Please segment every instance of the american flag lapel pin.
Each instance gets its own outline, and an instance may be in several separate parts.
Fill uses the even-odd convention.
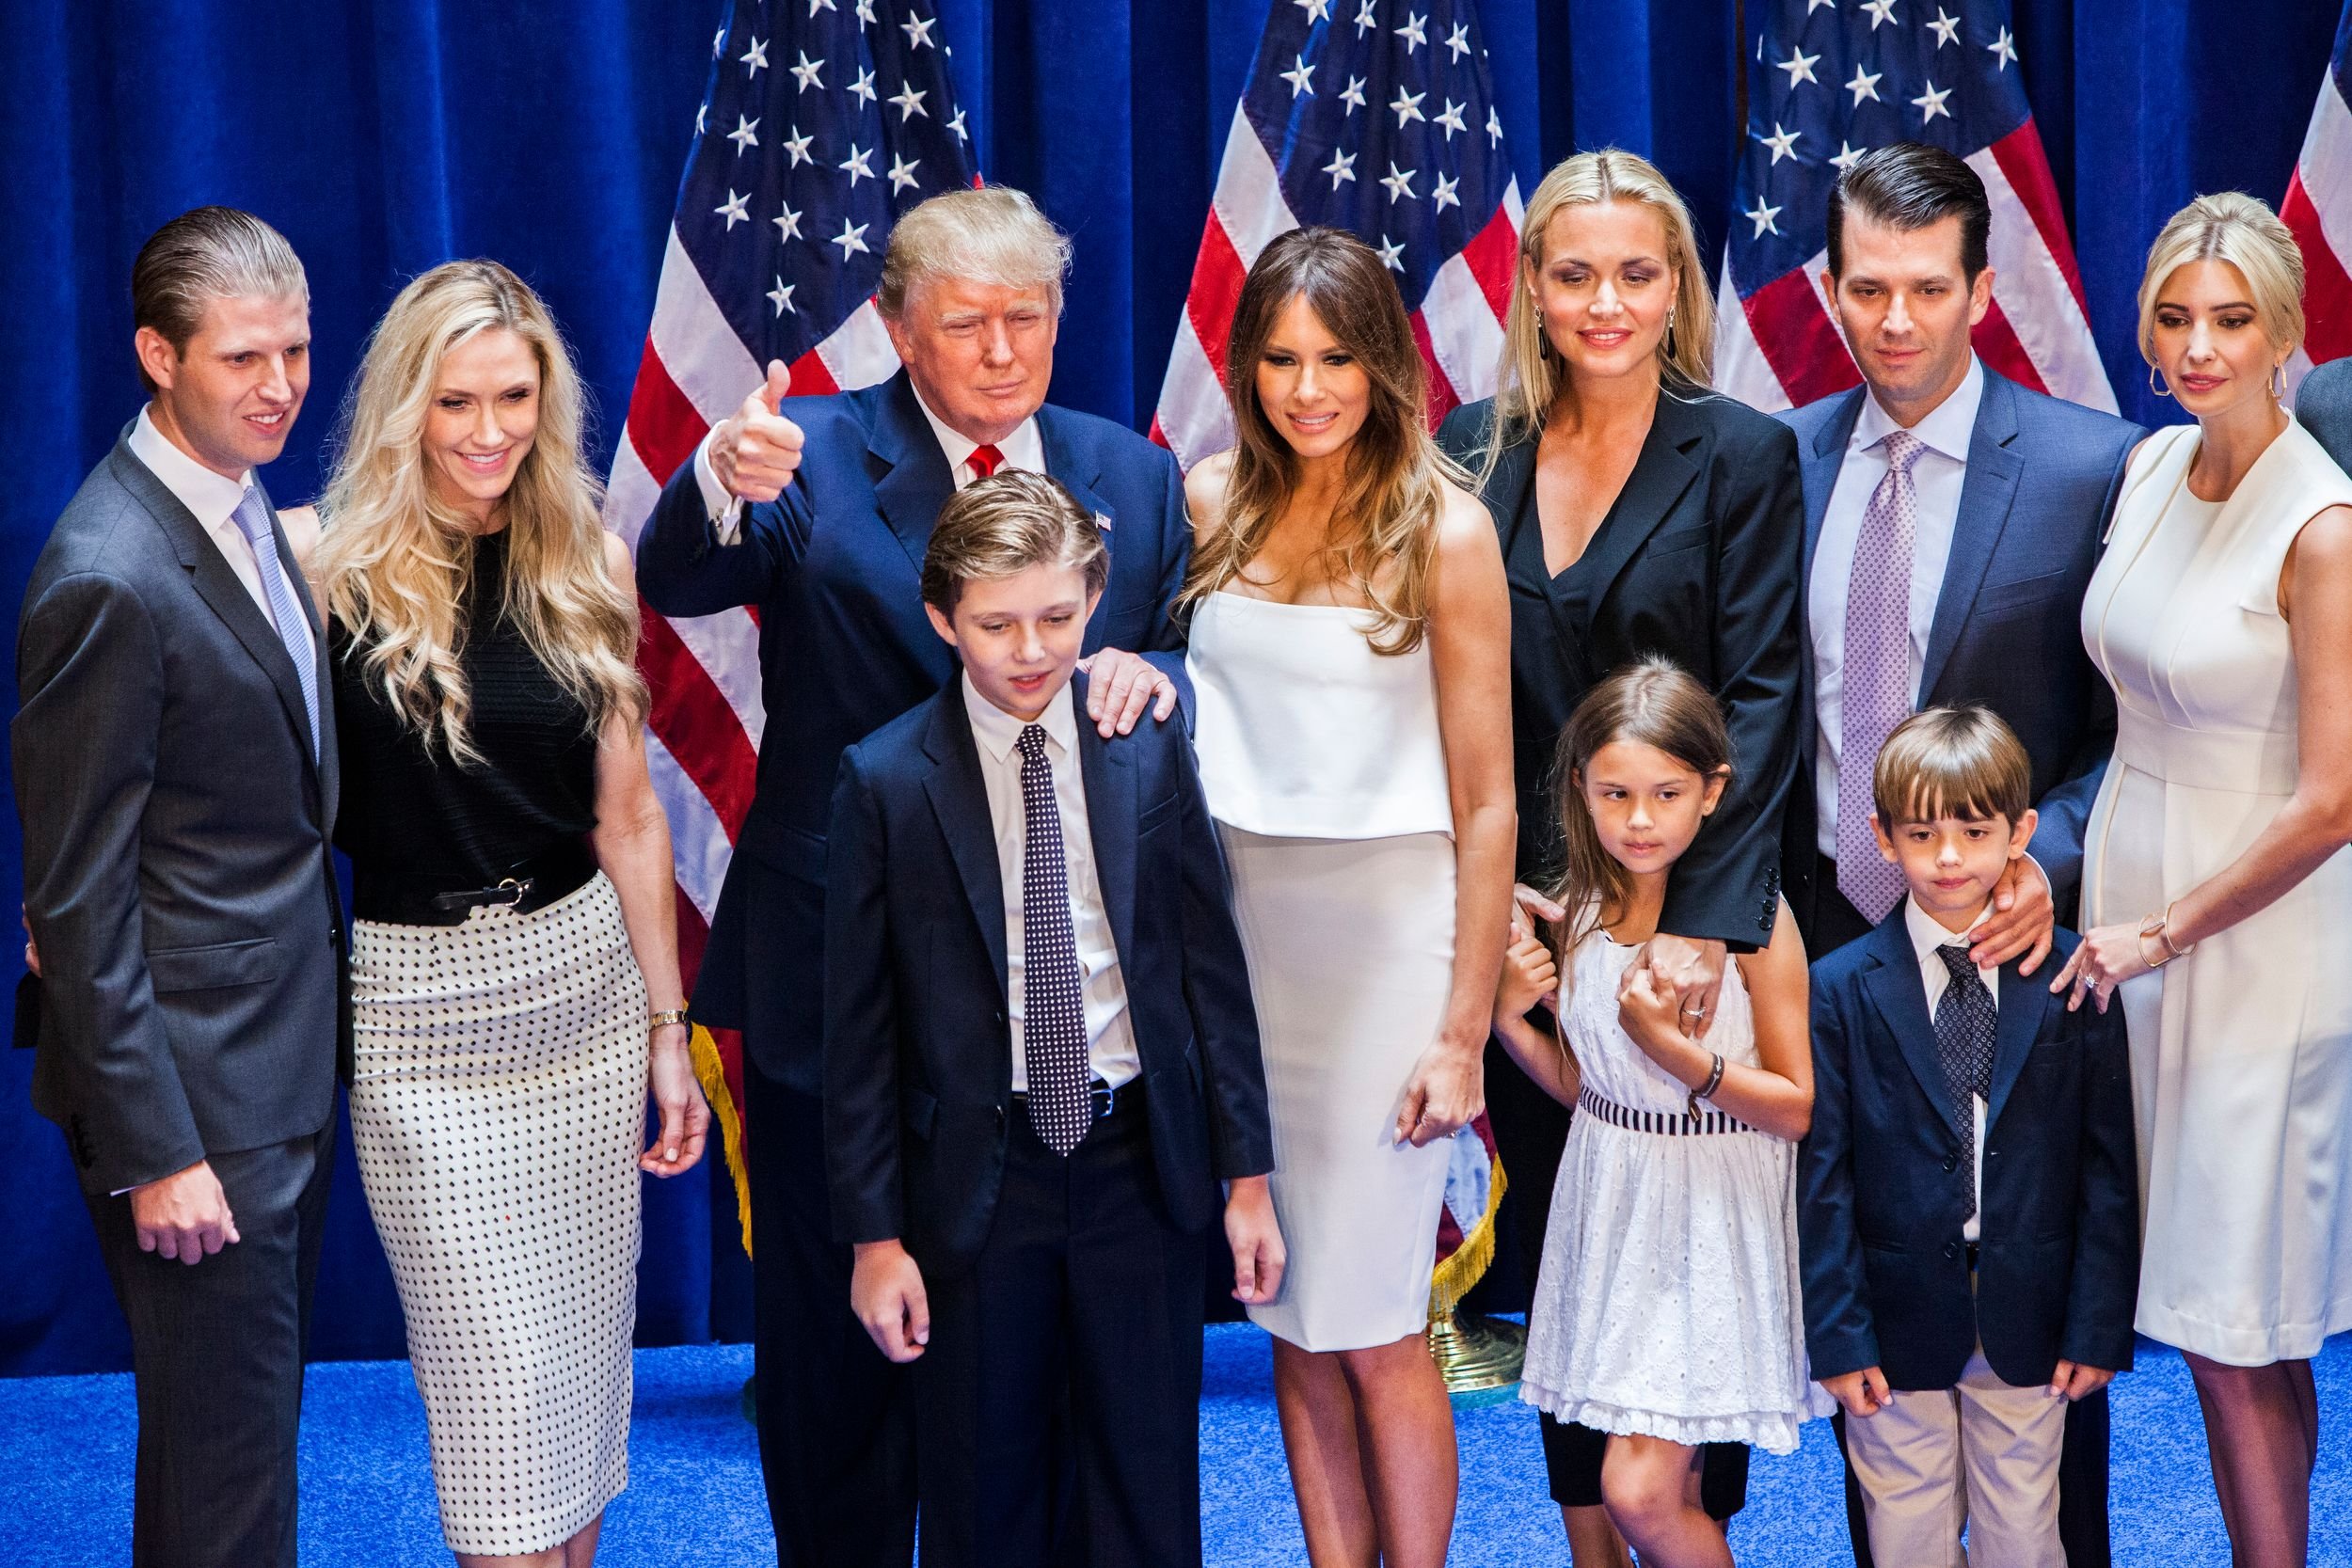
[[[1094,520],[1098,530],[1106,535],[1112,531],[1113,524],[1109,514],[1098,512],[1094,514]]]

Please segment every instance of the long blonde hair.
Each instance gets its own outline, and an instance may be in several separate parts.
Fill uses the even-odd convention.
[[[373,335],[345,408],[335,467],[321,507],[325,530],[318,556],[326,609],[347,631],[353,658],[404,722],[461,763],[480,761],[469,737],[470,696],[462,664],[462,608],[471,584],[475,541],[467,517],[432,495],[422,441],[444,357],[453,347],[488,329],[511,330],[532,349],[540,370],[539,426],[504,498],[509,550],[501,612],[596,728],[613,712],[642,716],[648,695],[633,665],[639,629],[636,607],[606,572],[599,483],[582,461],[583,394],[577,372],[545,305],[518,277],[494,261],[448,262],[417,277],[402,291]]]
[[[1715,325],[1714,304],[1686,204],[1659,169],[1634,153],[1612,148],[1572,155],[1549,171],[1527,205],[1519,234],[1519,255],[1507,314],[1482,485],[1505,445],[1542,430],[1565,380],[1565,362],[1547,336],[1532,286],[1543,264],[1547,235],[1552,220],[1565,209],[1623,200],[1645,206],[1660,218],[1666,238],[1665,262],[1677,278],[1671,327],[1657,352],[1668,392],[1703,392],[1711,383]]]
[[[1426,374],[1401,296],[1376,252],[1350,233],[1311,226],[1282,233],[1261,252],[1242,288],[1228,345],[1224,382],[1237,434],[1220,530],[1196,553],[1181,602],[1196,602],[1242,573],[1284,513],[1300,480],[1300,460],[1263,410],[1256,390],[1257,366],[1282,313],[1294,298],[1304,298],[1329,335],[1365,370],[1371,388],[1370,409],[1352,443],[1335,518],[1345,518],[1347,532],[1326,546],[1340,564],[1336,576],[1357,587],[1377,619],[1367,638],[1375,653],[1399,656],[1420,646],[1426,633],[1430,578],[1446,483],[1464,478],[1431,440],[1426,419]]]

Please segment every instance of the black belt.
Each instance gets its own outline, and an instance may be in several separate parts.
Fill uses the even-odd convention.
[[[573,841],[508,867],[490,886],[453,889],[437,882],[383,874],[355,873],[353,913],[358,919],[392,924],[443,927],[461,925],[475,908],[510,908],[522,915],[534,912],[580,889],[598,872],[598,862],[584,841]]]
[[[1139,1076],[1115,1088],[1100,1078],[1092,1079],[1088,1086],[1093,1120],[1103,1120],[1112,1116],[1122,1094],[1132,1101],[1139,1096],[1140,1081]],[[1026,1092],[1017,1091],[1012,1096],[1013,1102],[1025,1114],[1029,1096]]]

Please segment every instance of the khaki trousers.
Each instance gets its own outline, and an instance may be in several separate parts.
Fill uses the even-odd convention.
[[[2058,1535],[2058,1476],[2067,1402],[2048,1398],[2044,1387],[2009,1386],[1991,1370],[1979,1347],[1952,1389],[1892,1393],[1890,1403],[1872,1417],[1847,1419],[1847,1450],[1863,1491],[1871,1554],[1881,1568],[2067,1568]],[[1960,1534],[1964,1524],[1970,1539],[1963,1557]]]

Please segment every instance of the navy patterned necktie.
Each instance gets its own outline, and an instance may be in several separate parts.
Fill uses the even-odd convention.
[[[1974,1099],[1989,1100],[1997,1030],[1997,1007],[1965,943],[1946,943],[1934,949],[1950,973],[1950,983],[1938,1003],[1933,1021],[1939,1059],[1952,1093],[1963,1147],[1970,1151],[1965,1218],[1977,1214],[1975,1164]]]
[[[1068,1155],[1086,1136],[1091,1114],[1081,976],[1075,951],[1061,822],[1043,727],[1033,723],[1023,728],[1018,739],[1025,828],[1023,885],[1025,1006],[1024,1049],[1028,1115],[1040,1139],[1057,1153]]]

